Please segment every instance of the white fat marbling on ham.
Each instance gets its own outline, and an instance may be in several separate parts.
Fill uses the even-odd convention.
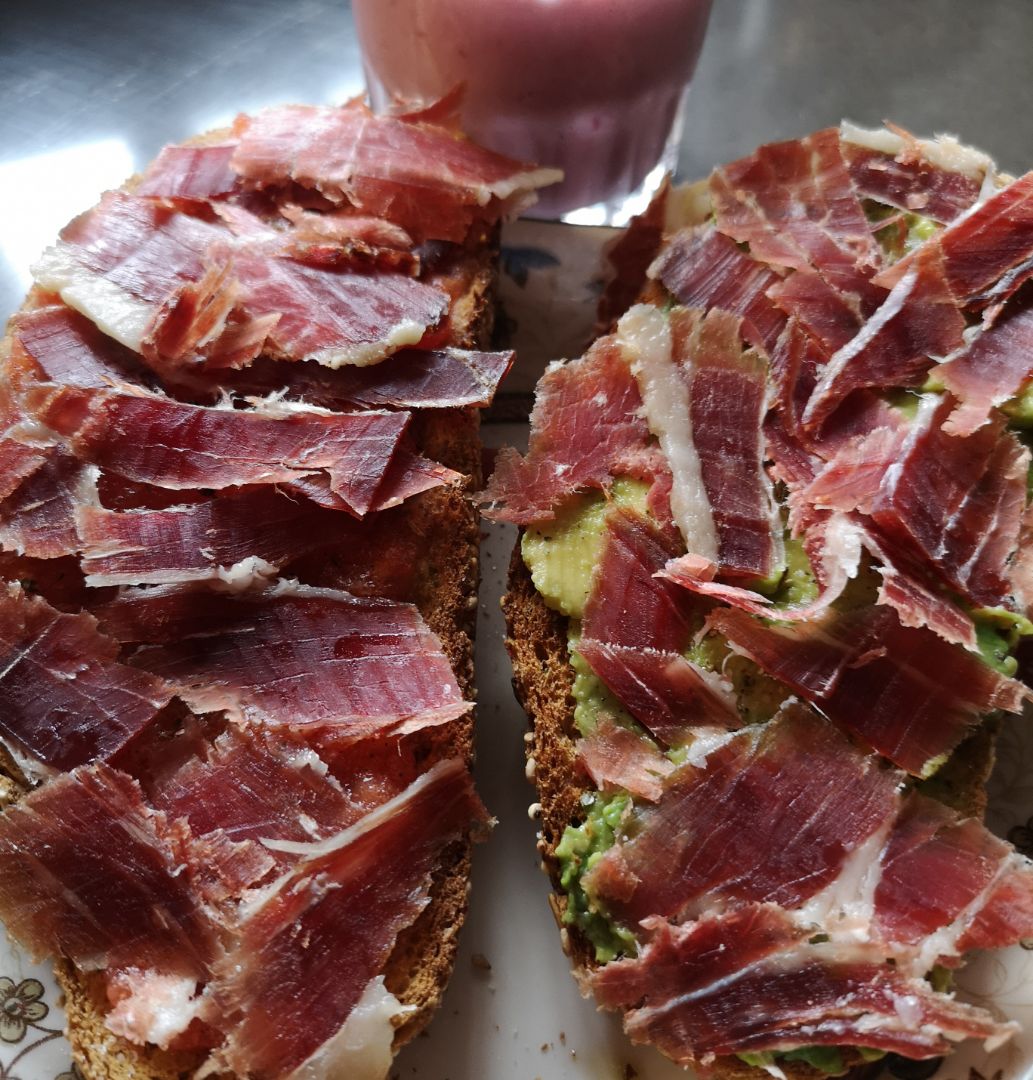
[[[84,268],[65,244],[59,244],[47,249],[32,268],[33,277],[40,287],[59,294],[64,302],[90,319],[99,329],[130,349],[139,352],[154,315],[153,305],[126,292],[122,287]]]
[[[136,968],[130,968],[117,972],[108,979],[108,996],[113,1006],[104,1019],[109,1031],[138,1044],[151,1043],[165,1050],[175,1037],[183,1033],[195,1018],[200,1018],[210,1001],[203,995],[197,995],[197,979]]]
[[[392,1045],[395,1029],[392,1021],[414,1011],[415,1006],[404,1006],[385,986],[383,976],[377,976],[368,985],[342,1027],[306,1060],[287,1076],[284,1080],[337,1080],[346,1076],[350,1080],[384,1080],[393,1058]]]
[[[660,310],[644,305],[635,305],[619,322],[618,339],[630,356],[630,362],[643,399],[643,410],[651,432],[658,438],[674,477],[671,499],[672,516],[684,539],[689,552],[716,563],[718,559],[718,535],[703,481],[700,459],[693,442],[688,385],[672,361],[672,341],[668,322]]]
[[[913,144],[930,164],[947,171],[961,173],[981,182],[989,175],[996,173],[993,159],[983,152],[961,144],[953,135],[940,134],[931,139],[912,139]],[[845,120],[840,124],[840,137],[842,141],[876,151],[894,157],[908,150],[909,142],[902,135],[887,128],[865,129]]]

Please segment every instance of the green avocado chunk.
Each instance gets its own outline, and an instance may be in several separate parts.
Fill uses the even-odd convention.
[[[586,818],[581,824],[568,826],[554,852],[560,868],[560,883],[567,896],[567,904],[562,918],[563,924],[576,926],[594,946],[596,960],[601,963],[609,962],[620,955],[636,955],[636,939],[632,932],[612,921],[582,884],[582,878],[614,843],[616,834],[631,803],[630,796],[624,793],[607,796],[597,793],[584,795],[583,802],[587,808]]]
[[[594,569],[601,555],[605,538],[605,514],[611,504],[645,512],[649,484],[629,478],[620,478],[614,481],[608,498],[601,492],[577,496],[557,514],[554,521],[539,528],[526,528],[522,539],[521,553],[537,590],[548,606],[571,618],[581,619],[589,593]]]

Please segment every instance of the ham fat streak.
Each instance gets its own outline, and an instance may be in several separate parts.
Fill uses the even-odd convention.
[[[422,592],[426,521],[447,520],[464,475],[419,453],[425,410],[444,410],[461,426],[472,408],[490,403],[513,354],[473,351],[468,316],[453,305],[470,288],[471,252],[489,252],[498,219],[529,203],[552,174],[483,150],[445,128],[373,115],[357,102],[341,108],[282,108],[239,120],[220,140],[165,148],[142,178],[73,221],[34,267],[36,286],[2,348],[0,466],[0,732],[26,794],[0,815],[0,918],[32,955],[69,961],[107,997],[106,1026],[129,1042],[194,1053],[198,1067],[258,1079],[386,1076],[398,1028],[412,1015],[412,956],[392,961],[396,943],[431,903],[432,884],[488,822],[465,761],[448,755],[468,743],[469,704],[444,646],[416,604],[449,624]]]
[[[714,172],[688,226],[655,242],[665,206],[652,206],[637,239],[657,243],[645,293],[581,359],[553,365],[539,384],[527,455],[504,452],[484,494],[487,515],[547,533],[559,513],[566,522],[584,492],[602,489],[610,501],[583,615],[571,636],[579,682],[594,678],[591,703],[579,699],[577,759],[600,799],[611,799],[613,841],[584,862],[562,862],[565,916],[598,951],[580,977],[602,1006],[623,1009],[628,1033],[705,1072],[720,1055],[747,1055],[779,1076],[780,1053],[830,1045],[860,1064],[855,1048],[928,1059],[969,1037],[1000,1044],[1015,1027],[933,988],[930,971],[958,966],[968,949],[1005,947],[1033,934],[1033,865],[951,801],[952,769],[975,768],[993,718],[1020,713],[1030,695],[1009,652],[1033,627],[1027,475],[1033,344],[1033,174],[1007,182],[987,158],[944,137],[924,142],[896,129],[871,133],[846,125],[768,147]],[[621,504],[629,477],[646,484],[645,512]],[[600,922],[618,935],[599,942]]]

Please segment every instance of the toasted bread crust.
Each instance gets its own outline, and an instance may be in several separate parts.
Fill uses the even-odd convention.
[[[407,501],[399,511],[399,526],[425,537],[424,553],[413,594],[409,597],[441,641],[467,700],[475,698],[473,659],[479,573],[479,516],[468,495],[482,487],[479,410],[468,408],[414,412],[411,430],[420,451],[466,476],[460,486],[430,490]],[[400,934],[384,971],[386,987],[413,1010],[397,1028],[393,1045],[396,1051],[426,1028],[444,993],[455,963],[459,932],[467,912],[472,841],[453,842],[443,853],[432,879],[429,903],[414,923]],[[82,972],[66,961],[57,961],[54,973],[64,994],[68,1036],[74,1061],[87,1080],[185,1080],[205,1062],[208,1051],[168,1051],[140,1046],[112,1033],[104,1024],[108,1007],[102,975]],[[454,296],[450,317],[453,345],[468,348],[488,348],[493,327],[498,250],[498,229],[475,239],[448,270],[444,287]],[[472,712],[454,722],[422,732],[428,762],[459,756],[472,764],[474,721]],[[6,753],[0,753],[0,807],[27,790],[19,770]],[[217,141],[227,133],[217,130],[191,141],[198,144]],[[35,307],[40,301],[39,290],[31,290],[24,307]],[[332,571],[322,585],[333,586]]]
[[[507,627],[506,647],[512,661],[514,694],[528,715],[532,735],[525,747],[537,790],[540,821],[539,852],[555,891],[550,901],[561,932],[561,941],[578,977],[597,968],[592,944],[575,926],[563,927],[560,919],[568,901],[559,883],[559,865],[554,853],[566,827],[582,819],[581,794],[594,789],[577,765],[572,672],[567,645],[568,619],[547,607],[537,590],[523,561],[519,538],[511,558],[507,592],[502,601]],[[986,804],[985,784],[993,765],[994,726],[991,722],[972,734],[943,768],[937,788],[928,792],[966,815],[982,817]],[[718,1058],[706,1073],[715,1080],[756,1080],[767,1075],[732,1055]],[[881,1063],[865,1063],[855,1051],[843,1053],[852,1080],[881,1072]],[[825,1074],[805,1063],[795,1062],[780,1066],[790,1080],[828,1080]]]

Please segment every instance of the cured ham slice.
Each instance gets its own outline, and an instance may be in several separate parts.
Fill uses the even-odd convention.
[[[1001,948],[1033,933],[1033,864],[1017,855],[1011,846],[993,835],[975,819],[962,820],[939,803],[917,795],[911,795],[882,855],[878,883],[874,895],[874,931],[884,940],[919,951],[919,966],[923,971],[942,958],[956,956],[968,948]]]
[[[630,510],[613,508],[606,515],[606,538],[585,606],[582,628],[584,637],[618,645],[636,646],[677,653],[687,647],[697,627],[694,606],[679,590],[656,576],[679,549],[674,541],[642,515]]]
[[[714,170],[709,184],[718,229],[739,243],[749,243],[752,257],[777,266],[800,270],[815,269],[838,291],[848,293],[864,292],[867,276],[880,265],[879,253],[842,157],[837,129],[828,128],[801,139],[763,146],[751,156]]]
[[[245,719],[280,727],[324,733],[344,741],[378,733],[402,734],[454,719],[471,709],[462,696],[442,646],[414,606],[383,600],[357,598],[338,591],[307,588],[288,582],[257,594],[241,594],[233,598],[196,588],[167,586],[129,593],[96,609],[105,629],[119,640],[140,644],[131,662],[167,680],[187,703],[200,712],[226,710]]]
[[[225,197],[237,190],[240,182],[230,164],[236,149],[235,141],[191,146],[165,146],[147,169],[134,190],[135,195],[166,199],[179,199],[193,201],[206,201]]]
[[[253,577],[269,576],[295,559],[332,546],[361,543],[360,527],[347,515],[324,509],[305,499],[293,499],[272,487],[229,490],[217,498],[161,509],[139,509],[117,512],[98,505],[79,505],[73,520],[73,535],[83,552],[82,567],[89,585],[156,584],[203,580],[245,584]]]
[[[405,408],[451,408],[490,405],[500,384],[514,361],[514,352],[479,352],[449,348],[435,351],[404,350],[372,368],[350,368],[340,371],[333,390],[341,399],[368,408],[398,407]]]
[[[16,346],[15,358],[11,363],[12,376],[22,361],[28,361],[28,370],[35,379],[79,387],[103,388],[143,384],[151,379],[150,373],[141,365],[137,356],[98,330],[90,320],[65,305],[53,305],[20,313],[14,317],[13,335]]]
[[[910,386],[920,384],[933,361],[944,357],[962,346],[966,319],[956,305],[945,277],[939,251],[926,247],[918,257],[912,269],[898,281],[882,305],[851,340],[836,352],[823,369],[802,417],[804,425],[817,429],[850,392],[865,387]]]
[[[772,905],[750,905],[739,911],[709,916],[687,926],[673,926],[660,919],[649,919],[650,941],[639,957],[608,964],[593,975],[590,984],[603,1007],[628,1007],[624,1025],[633,1041],[653,1043],[680,1064],[711,1063],[716,1055],[794,1049],[802,1045],[862,1046],[900,1053],[912,1058],[932,1058],[948,1051],[953,1041],[972,1037],[995,1046],[1014,1033],[1015,1025],[997,1023],[986,1011],[934,992],[925,981],[899,973],[875,947],[807,943],[807,932],[793,925],[784,913]]]
[[[267,252],[247,235],[235,244],[224,227],[171,210],[152,200],[111,191],[96,208],[65,229],[59,244],[46,252],[34,269],[37,282],[96,323],[100,329],[159,368],[204,359],[214,367],[238,367],[251,362],[266,345],[291,360],[309,358],[330,366],[375,363],[399,347],[414,344],[448,311],[448,297],[439,290],[403,274],[365,273],[310,266]]]
[[[265,846],[265,840],[307,842],[328,837],[351,824],[370,808],[349,798],[314,751],[258,728],[240,730],[232,725],[213,743],[155,786],[151,793],[151,803],[178,826],[185,824],[189,831],[188,846],[196,880],[206,898],[216,903],[245,895],[245,891],[264,882],[274,870],[289,867],[294,860]]]
[[[142,967],[203,981],[216,954],[215,934],[170,846],[164,817],[146,806],[135,780],[103,764],[95,764],[55,778],[5,810],[0,819],[0,914],[10,934],[35,957],[65,956],[83,970]]]
[[[672,475],[671,513],[690,553],[718,566],[731,576],[764,577],[780,555],[781,532],[768,478],[764,472],[761,420],[766,409],[765,364],[755,350],[741,351],[739,318],[716,309],[700,319],[688,309],[676,308],[666,317],[657,309],[637,304],[620,320],[619,338],[627,349],[642,395],[649,428],[658,438]]]
[[[247,410],[189,405],[159,395],[104,392],[64,387],[36,395],[29,405],[43,422],[66,437],[72,450],[83,459],[137,482],[177,490],[288,482],[315,475],[327,477],[330,489],[359,517],[370,510],[410,417],[405,412],[365,412],[344,414],[284,403],[266,402]]]
[[[660,281],[679,303],[691,308],[720,309],[742,317],[742,335],[751,344],[771,353],[785,324],[785,318],[769,297],[771,289],[783,280],[774,270],[746,254],[730,239],[711,226],[681,230],[669,239],[649,269],[649,276]]]
[[[841,127],[841,149],[855,187],[861,196],[907,212],[915,212],[941,223],[950,223],[976,203],[988,176],[993,174],[993,163],[983,154],[962,146],[948,136],[941,136],[935,140],[919,140],[898,129],[867,131],[845,122]]]
[[[317,190],[337,203],[346,201],[363,214],[384,218],[404,228],[417,242],[436,240],[462,241],[475,221],[491,223],[533,204],[535,189],[562,179],[560,171],[527,165],[488,151],[442,128],[372,114],[358,101],[342,107],[285,106],[238,119],[234,129],[240,143],[231,163],[240,175],[257,186],[284,185],[290,180]]]
[[[293,260],[240,250],[226,254],[241,289],[241,303],[252,318],[270,320],[264,349],[288,359],[309,359],[328,367],[375,364],[401,347],[419,344],[427,330],[439,322],[449,309],[448,296],[437,288],[405,275],[316,268]]]
[[[414,246],[412,238],[401,228],[379,218],[358,215],[346,210],[333,209],[321,211],[309,210],[295,204],[281,203],[278,208],[281,215],[294,225],[294,235],[303,242],[309,240],[330,240],[342,245],[357,244],[365,245],[370,249],[386,248],[406,253]]]
[[[978,646],[974,621],[954,603],[922,581],[917,574],[894,567],[872,542],[870,535],[865,544],[883,559],[884,565],[877,567],[882,579],[877,602],[894,608],[902,625],[906,627],[928,627],[945,640],[974,650]]]
[[[880,769],[876,759],[856,751],[832,726],[802,705],[788,705],[769,725],[748,728],[710,752],[702,766],[687,764],[671,775],[657,804],[638,813],[633,838],[614,844],[583,880],[616,916],[631,925],[651,915],[681,918],[694,915],[716,902],[774,902],[790,909],[807,900],[838,877],[848,856],[878,830],[895,811],[898,776]]]
[[[818,273],[808,270],[798,270],[770,288],[767,295],[787,316],[796,318],[829,354],[835,353],[857,335],[864,322],[864,313],[843,294],[828,284]]]
[[[88,471],[76,458],[53,446],[42,451],[37,468],[19,484],[17,488],[0,503],[0,548],[36,558],[56,558],[78,551],[79,545],[75,514],[78,503],[89,490]]]
[[[693,437],[689,380],[674,362],[672,322],[656,308],[636,304],[619,322],[618,337],[628,357],[642,396],[642,409],[652,433],[657,438],[671,476],[668,499],[672,519],[680,532],[689,552],[715,564],[718,559],[719,536],[703,479],[701,459]],[[696,315],[684,308],[678,326],[686,334],[691,333]]]
[[[577,647],[579,653],[630,714],[668,747],[677,747],[686,743],[693,735],[692,729],[704,727],[737,728],[741,724],[731,687],[715,674],[704,671],[680,654],[611,644],[582,638]]]
[[[224,236],[220,227],[170,209],[154,201],[118,192],[107,192],[95,208],[80,217],[62,231],[60,243],[46,251],[32,271],[39,286],[58,293],[67,305],[89,317],[102,331],[125,346],[156,361],[164,357],[178,362],[219,338],[237,295],[225,268],[208,259],[209,248]]]
[[[937,368],[935,373],[959,403],[953,414],[945,421],[944,430],[960,436],[970,435],[989,421],[992,410],[1016,395],[1033,375],[1033,308],[1027,306],[1007,313],[977,337],[964,352]]]
[[[1010,584],[1007,563],[1016,548],[1025,504],[1025,481],[1030,454],[1011,433],[1004,432],[1001,416],[966,438],[949,435],[942,426],[956,405],[948,395],[939,404],[920,411],[898,465],[887,472],[870,516],[886,542],[929,566],[944,582],[978,605],[993,606],[1009,600]]]
[[[663,577],[704,597],[723,602],[754,615],[794,622],[818,617],[841,596],[848,582],[857,575],[861,560],[864,531],[845,515],[831,514],[811,523],[804,542],[819,589],[817,596],[811,600],[792,605],[775,605],[771,598],[752,590],[715,581],[709,576],[714,569],[688,555],[674,560],[663,569]]]
[[[401,349],[378,364],[362,367],[348,366],[332,371],[311,362],[281,362],[262,357],[241,372],[220,372],[217,380],[192,379],[186,392],[198,400],[216,401],[221,390],[227,388],[238,394],[261,398],[275,395],[317,406],[347,411],[356,406],[370,408],[454,408],[489,405],[515,357],[511,351],[486,353],[450,348],[437,350]]]
[[[998,674],[975,655],[951,645],[931,630],[905,627],[891,608],[875,607],[839,615],[808,626],[766,626],[740,611],[725,608],[712,613],[709,624],[728,639],[733,648],[755,661],[765,671],[817,705],[825,715],[866,741],[872,748],[915,776],[930,772],[988,712],[998,709],[1019,712],[1028,693],[1022,685]]]
[[[552,519],[561,502],[580,489],[607,487],[622,459],[645,448],[650,433],[639,413],[643,403],[639,390],[616,337],[600,338],[581,359],[552,365],[537,385],[535,405],[531,415],[531,438],[526,457],[508,448],[499,452],[494,472],[482,497],[487,518],[519,524],[532,524]]]
[[[578,760],[600,790],[623,790],[650,801],[658,800],[663,792],[662,779],[674,770],[674,764],[660,753],[655,744],[630,728],[619,724],[605,716],[593,730],[577,741]]]
[[[43,598],[28,596],[18,585],[8,584],[0,594],[0,647],[4,651],[0,672],[0,733],[47,766],[63,770],[111,756],[147,727],[172,696],[172,690],[158,678],[119,663],[117,642],[98,631],[96,620],[87,613],[68,614],[55,610]]]
[[[943,427],[957,407],[953,397],[925,395],[910,426],[895,432],[880,429],[843,447],[808,489],[805,496],[811,503],[848,512],[856,510],[870,517],[877,542],[885,549],[885,560],[897,565],[914,564],[979,607],[1011,603],[1008,561],[1016,550],[1025,504],[1025,478],[1030,454],[1005,427],[1000,413],[969,436],[951,436]]]
[[[1024,175],[990,197],[969,213],[956,220],[933,240],[884,270],[874,280],[885,287],[892,287],[914,269],[921,253],[924,259],[931,246],[941,255],[944,278],[957,302],[962,305],[993,297],[1000,299],[1010,294],[1030,273],[1029,263],[1033,255],[1033,172]]]
[[[240,947],[226,958],[219,972],[227,1003],[240,1018],[219,1056],[229,1070],[272,1078],[294,1075],[352,1075],[345,1046],[333,1040],[362,998],[364,989],[382,970],[398,935],[427,905],[431,873],[446,845],[487,820],[463,761],[453,759],[438,764],[398,796],[324,843],[301,846],[302,861],[240,926]],[[305,1067],[322,1052],[328,1070]]]
[[[690,330],[690,323],[679,311],[672,312],[673,356],[689,380],[691,437],[699,457],[702,480],[717,532],[719,572],[730,577],[767,577],[783,558],[781,522],[764,465],[764,448],[761,426],[767,408],[766,363],[756,351],[740,349],[740,320],[722,311],[712,310]],[[706,552],[695,552],[690,543],[688,552],[706,556]]]

